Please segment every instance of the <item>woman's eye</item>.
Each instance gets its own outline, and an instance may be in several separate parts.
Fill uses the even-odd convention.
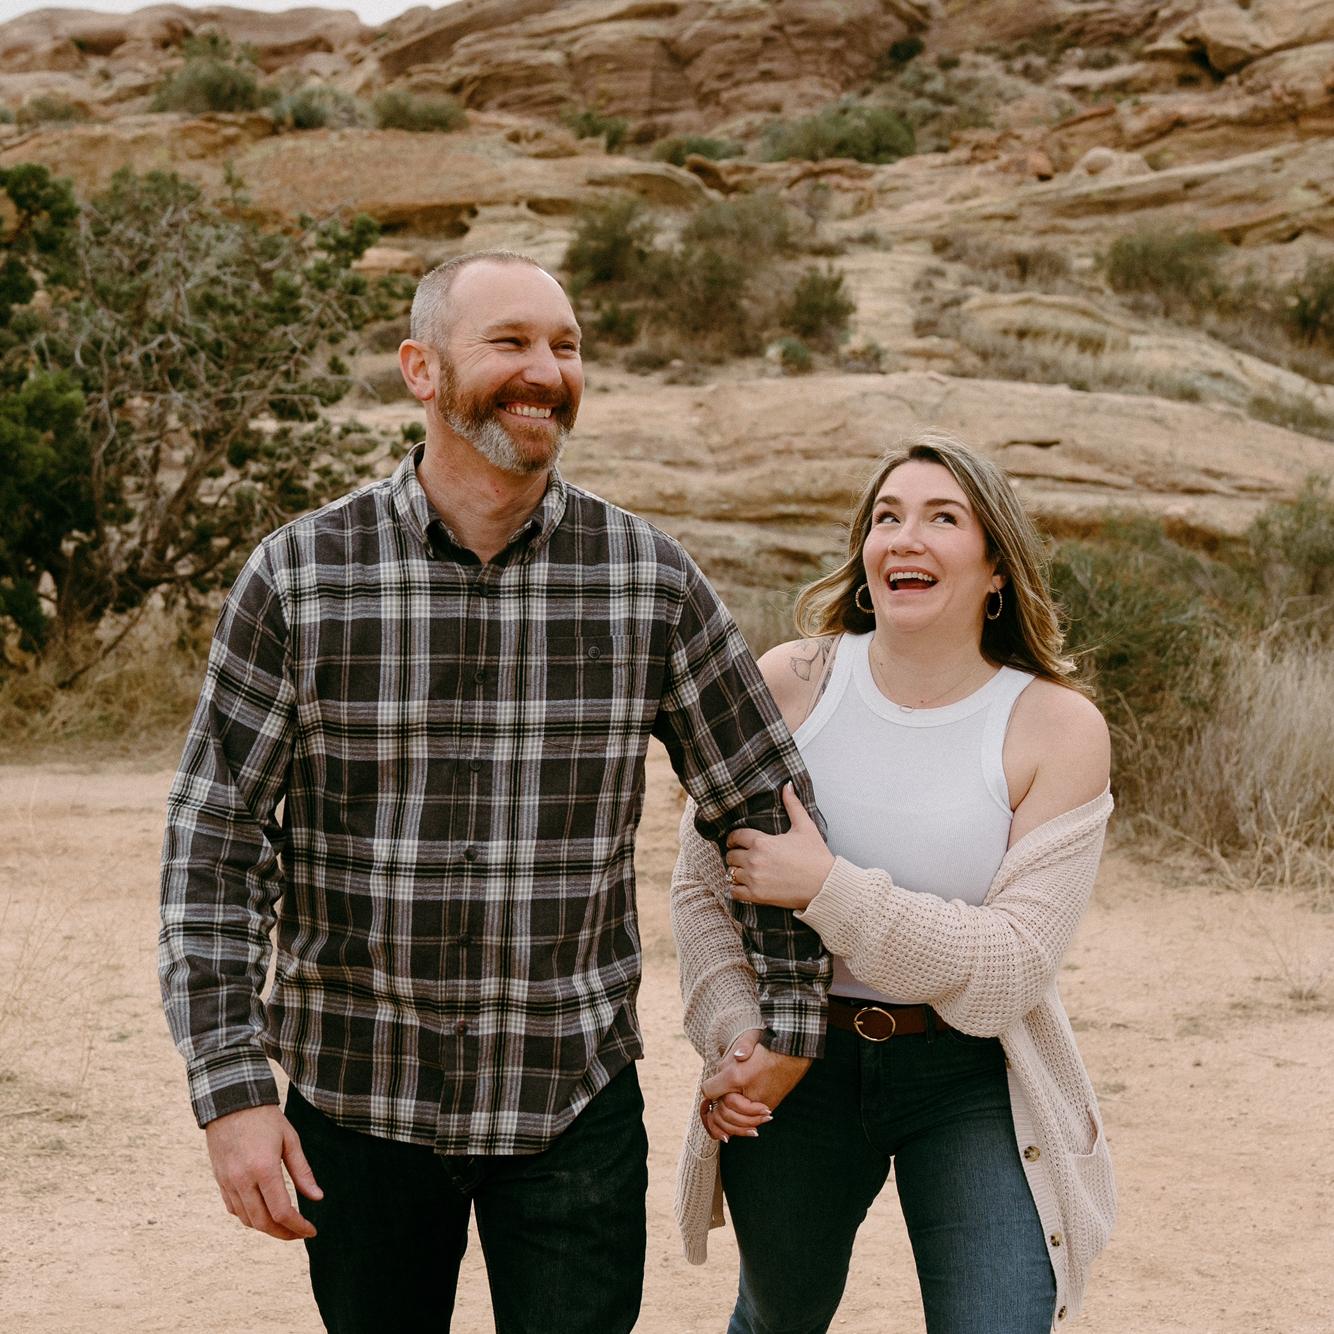
[[[934,517],[938,520],[943,520],[950,524],[956,524],[957,521],[954,515],[946,512],[941,512]]]
[[[896,521],[896,517],[891,513],[886,512],[879,515],[875,521],[877,524],[889,521],[890,522]]]

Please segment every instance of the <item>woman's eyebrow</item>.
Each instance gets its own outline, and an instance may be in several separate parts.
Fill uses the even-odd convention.
[[[966,511],[968,507],[965,503],[949,498],[932,498],[923,502],[925,507],[935,507],[949,505]],[[903,504],[901,498],[893,495],[881,495],[876,498],[875,504]]]

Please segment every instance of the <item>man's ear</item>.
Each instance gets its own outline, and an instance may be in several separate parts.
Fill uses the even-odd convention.
[[[436,389],[432,373],[433,353],[426,344],[409,339],[400,343],[399,354],[400,370],[407,388],[419,402],[425,403],[435,399]]]

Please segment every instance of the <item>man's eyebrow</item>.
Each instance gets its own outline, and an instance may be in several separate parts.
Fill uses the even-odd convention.
[[[483,337],[489,337],[506,332],[529,332],[533,326],[527,321],[521,318],[498,320],[482,328],[480,332]],[[577,323],[563,324],[556,329],[556,336],[568,336],[581,337],[582,331]]]
[[[967,503],[951,498],[932,498],[924,502],[924,507],[935,507],[947,505],[964,510],[968,509]],[[876,497],[875,504],[903,504],[901,497],[889,494],[883,494]]]

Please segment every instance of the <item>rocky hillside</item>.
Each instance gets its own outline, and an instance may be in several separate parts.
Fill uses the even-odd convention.
[[[0,165],[41,161],[93,193],[121,166],[172,168],[213,191],[230,165],[244,178],[250,208],[281,225],[302,213],[370,212],[387,235],[366,263],[411,273],[467,248],[521,247],[558,269],[580,219],[601,200],[638,197],[668,237],[712,201],[767,193],[801,225],[781,272],[836,264],[856,305],[847,340],[792,376],[775,351],[699,365],[687,341],[669,358],[632,357],[602,345],[569,469],[574,477],[682,534],[754,628],[775,596],[832,551],[851,487],[880,447],[916,422],[943,424],[994,452],[1054,527],[1082,529],[1110,509],[1149,509],[1202,539],[1240,530],[1266,501],[1293,493],[1307,474],[1334,472],[1334,373],[1327,341],[1284,333],[1284,294],[1329,273],[1315,332],[1334,329],[1334,0],[1144,1],[1132,0],[463,0],[442,10],[419,8],[375,31],[344,10],[298,9],[280,15],[156,5],[124,18],[48,9],[0,26]],[[770,161],[774,125],[791,125],[842,100],[893,111],[914,128],[917,152],[880,164],[841,158]],[[1185,304],[1110,281],[1107,259],[1114,242],[1151,228],[1216,238],[1214,286]],[[208,32],[247,52],[269,99],[252,111],[201,114],[154,110],[156,94]],[[467,126],[434,134],[375,128],[367,108],[385,91],[460,102]],[[386,363],[398,331],[387,327],[361,362],[367,389],[341,412],[390,427],[412,419]],[[316,85],[340,114],[320,128],[294,130],[271,100]],[[735,156],[683,155],[675,166],[658,147],[671,136],[710,136]]]

